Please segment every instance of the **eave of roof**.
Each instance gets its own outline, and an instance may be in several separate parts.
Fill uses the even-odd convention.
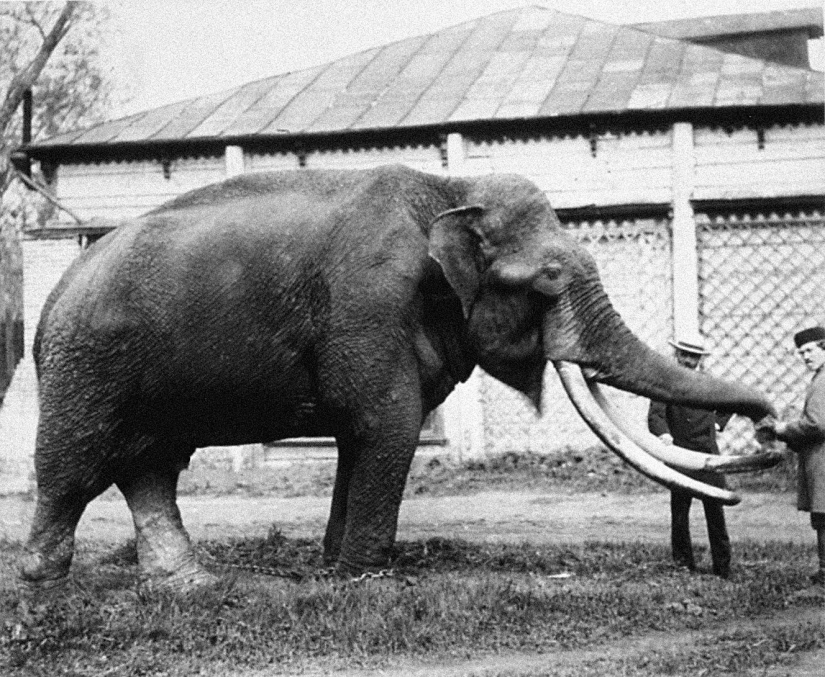
[[[784,110],[817,111],[825,101],[823,73],[766,62],[654,35],[636,28],[611,25],[541,7],[524,7],[487,16],[427,35],[404,40],[348,56],[331,63],[248,83],[230,90],[175,103],[32,144],[24,150],[34,157],[76,152],[113,152],[162,147],[291,142],[330,137],[433,133],[479,125],[496,129],[503,125],[615,118],[727,115]]]

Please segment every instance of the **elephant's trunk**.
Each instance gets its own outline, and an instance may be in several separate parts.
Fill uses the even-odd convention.
[[[584,302],[575,303],[581,312],[575,314],[569,298],[562,299],[546,316],[543,337],[546,358],[554,363],[570,399],[589,426],[605,444],[631,466],[663,485],[729,504],[736,504],[740,499],[735,493],[692,479],[681,471],[702,468],[717,472],[736,472],[770,467],[780,460],[775,454],[757,454],[750,458],[736,457],[717,464],[711,456],[664,445],[640,427],[633,425],[629,417],[618,414],[600,392],[596,381],[651,399],[706,409],[728,411],[746,415],[755,420],[774,414],[774,409],[762,395],[743,386],[689,370],[651,350],[627,328],[599,286],[594,286]],[[581,367],[580,371],[570,361]]]
[[[604,293],[592,290],[589,303],[576,305],[586,308],[587,312],[562,312],[575,329],[572,333],[568,326],[561,339],[558,328],[559,314],[548,315],[544,332],[545,355],[549,361],[564,360],[574,362],[581,366],[587,378],[654,400],[746,415],[755,421],[774,413],[774,409],[764,396],[748,387],[685,368],[648,347],[629,330]]]

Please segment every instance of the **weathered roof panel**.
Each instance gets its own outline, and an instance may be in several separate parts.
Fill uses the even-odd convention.
[[[258,133],[272,122],[293,99],[316,79],[322,71],[323,67],[314,68],[286,74],[276,79],[271,89],[256,102],[242,113],[227,129],[221,136],[235,136],[250,135]]]
[[[724,53],[702,45],[686,43],[630,27],[617,26],[540,7],[524,7],[487,16],[425,36],[411,38],[342,58],[332,63],[280,75],[98,125],[87,130],[63,134],[32,146],[98,146],[128,142],[232,139],[240,137],[342,132],[421,126],[442,126],[456,122],[655,110],[825,103],[825,85],[820,72]]]
[[[654,41],[650,45],[648,49],[640,78],[639,84],[649,84],[656,83],[665,84],[672,81],[674,73],[680,73],[687,45],[681,42],[673,41]]]
[[[203,137],[218,136],[222,133],[248,109],[258,101],[273,87],[274,81],[278,78],[269,78],[253,82],[241,87],[236,95],[227,99],[196,127],[189,134],[194,137]]]
[[[112,142],[115,137],[131,126],[139,124],[142,119],[147,115],[147,112],[141,112],[112,122],[102,123],[83,131],[78,135],[72,131],[55,138],[68,137],[73,137],[73,143],[78,144],[103,144]],[[164,116],[164,124],[165,124],[169,116]]]
[[[259,129],[257,133],[267,134],[288,133],[297,133],[309,126],[325,111],[334,104],[336,96],[346,88],[347,84],[363,70],[375,57],[379,50],[371,49],[334,62],[320,72],[313,81],[311,87],[306,87],[296,94],[267,126]],[[240,135],[244,133],[237,129],[228,129],[225,135]]]
[[[392,84],[369,111],[359,120],[359,125],[366,128],[372,127],[383,128],[395,126],[414,106],[468,36],[469,32],[463,29],[457,30],[447,30],[434,34],[411,59]]]
[[[178,115],[171,117],[168,123],[152,136],[153,139],[159,139],[176,140],[189,137],[190,132],[203,122],[208,117],[225,101],[232,97],[237,95],[241,88],[236,88],[227,92],[220,92],[195,99],[182,109]]]
[[[387,45],[381,50],[336,98],[333,104],[314,122],[303,129],[312,132],[322,132],[359,127],[358,121],[381,97],[383,93],[391,87],[393,82],[426,40],[423,36]]]

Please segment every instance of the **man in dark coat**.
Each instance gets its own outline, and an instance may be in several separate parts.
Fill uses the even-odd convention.
[[[811,577],[813,582],[820,585],[825,584],[825,327],[815,326],[795,333],[794,341],[800,356],[813,376],[807,388],[802,415],[794,421],[769,421],[759,426],[758,434],[767,434],[784,442],[796,453],[798,461],[797,490],[797,509],[810,513],[811,524],[817,535],[819,570]]]
[[[716,438],[717,431],[721,431],[730,419],[730,415],[720,415],[713,411],[652,401],[648,413],[648,429],[666,442],[694,451],[710,454],[719,454]],[[696,569],[689,527],[689,513],[693,496],[681,490],[671,490],[671,541],[673,558],[677,565],[685,567],[692,571]],[[702,499],[707,526],[714,574],[727,579],[730,574],[731,550],[722,503],[711,499]],[[706,352],[701,337],[697,336],[670,342],[674,348],[676,360],[682,365],[690,369],[697,369]],[[725,487],[725,476],[712,472],[695,471],[684,473],[698,480],[717,487]]]

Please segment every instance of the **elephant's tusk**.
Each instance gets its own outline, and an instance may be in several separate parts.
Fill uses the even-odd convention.
[[[634,425],[622,418],[620,413],[607,397],[600,385],[594,381],[587,381],[588,387],[596,402],[615,426],[647,453],[676,470],[696,471],[697,470],[721,473],[744,473],[769,468],[782,461],[782,456],[777,452],[761,452],[752,454],[723,456],[703,453],[690,450],[674,445],[666,444],[643,428]]]
[[[581,416],[599,438],[624,461],[646,476],[667,487],[681,489],[699,497],[717,500],[726,505],[736,505],[742,500],[733,492],[706,484],[688,477],[669,467],[646,452],[614,425],[607,415],[599,406],[591,394],[584,377],[577,365],[557,360],[554,364],[569,397]]]

